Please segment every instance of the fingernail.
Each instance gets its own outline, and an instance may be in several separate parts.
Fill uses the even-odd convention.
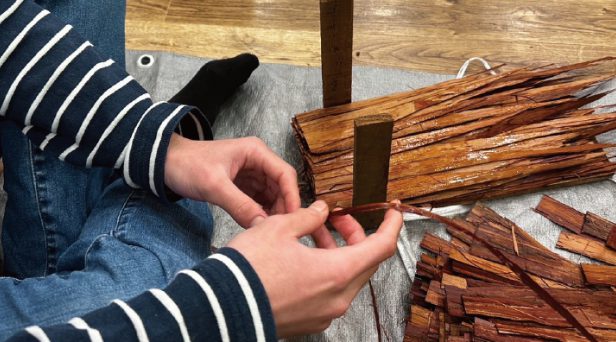
[[[257,216],[251,221],[250,226],[252,227],[259,224],[260,223],[266,219],[262,216]]]
[[[320,212],[328,211],[329,208],[328,208],[327,204],[323,201],[320,200],[315,202],[309,207]]]
[[[398,199],[396,199],[392,201],[392,203],[399,204],[401,204],[401,201]]]

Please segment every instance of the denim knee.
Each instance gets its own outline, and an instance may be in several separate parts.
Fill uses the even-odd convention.
[[[181,201],[177,203],[165,203],[148,192],[130,188],[119,178],[108,187],[102,197],[85,222],[80,238],[60,259],[59,270],[77,270],[85,267],[83,256],[91,243],[100,235],[109,235],[128,245],[138,247],[148,251],[158,259],[167,277],[171,279],[179,269],[192,266],[209,255],[213,220],[207,204],[190,201]]]

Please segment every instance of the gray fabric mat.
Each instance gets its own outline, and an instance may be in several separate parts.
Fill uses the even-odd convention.
[[[292,115],[321,107],[320,69],[282,65],[262,65],[229,103],[224,107],[214,128],[216,138],[220,139],[255,135],[264,140],[272,149],[297,168],[301,170],[301,160],[290,127]],[[373,282],[377,295],[377,303],[386,340],[401,341],[403,336],[409,301],[410,274],[414,274],[416,260],[420,253],[419,244],[424,232],[431,232],[447,238],[443,226],[430,221],[407,222],[399,242],[399,253],[382,265],[373,278]],[[551,190],[486,202],[490,207],[517,223],[545,245],[553,249],[561,229],[532,211],[544,192],[582,211],[590,210],[616,221],[616,185],[611,181],[603,181],[592,184]],[[164,53],[151,53],[155,58],[155,64],[148,68],[139,67],[137,61],[143,52],[129,52],[127,60],[129,71],[158,99],[166,99],[176,92],[206,60]],[[454,76],[367,67],[354,67],[353,98],[359,100],[425,86],[449,79]],[[325,333],[298,339],[309,341],[375,341],[377,335],[370,295],[366,286],[361,292],[346,315],[335,321]],[[214,214],[217,226],[214,244],[220,247],[242,230],[222,211],[214,207]],[[587,259],[558,249],[559,254],[577,261],[587,261]],[[612,95],[600,103],[616,102],[616,97]],[[607,135],[604,140],[616,141]]]
[[[292,115],[321,107],[320,69],[282,65],[262,65],[223,109],[214,127],[216,139],[250,136],[258,136],[287,161],[300,169],[301,161],[290,127]],[[416,259],[420,253],[419,242],[423,234],[428,231],[446,238],[445,230],[441,225],[428,221],[413,221],[407,223],[399,242],[399,253],[382,265],[373,278],[382,328],[386,341],[401,341],[408,313],[410,281],[409,274],[414,274]],[[541,194],[546,193],[582,211],[590,210],[611,220],[616,220],[616,185],[611,181],[603,181],[592,184],[546,191],[487,202],[489,206],[515,222],[544,244],[553,249],[561,228],[530,210],[538,203]],[[206,60],[164,53],[147,53],[155,59],[150,67],[139,66],[138,59],[146,52],[130,51],[127,55],[127,70],[158,100],[167,99],[180,89]],[[449,79],[454,76],[365,67],[355,67],[354,71],[353,98],[358,100],[429,85]],[[359,294],[348,313],[339,319],[324,333],[295,339],[303,341],[377,341],[376,325],[369,291],[366,286]],[[222,246],[242,230],[228,215],[218,208],[213,208],[217,228],[214,240],[214,246]],[[559,250],[555,251],[578,262],[587,259]],[[0,219],[3,211],[5,198],[0,193]],[[602,103],[616,102],[616,97],[612,95]],[[603,140],[616,141],[610,135]]]

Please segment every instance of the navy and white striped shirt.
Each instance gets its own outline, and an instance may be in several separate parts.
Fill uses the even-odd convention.
[[[164,163],[171,134],[180,125],[185,136],[202,139],[211,137],[211,130],[206,118],[198,109],[177,104],[162,102],[153,103],[147,92],[114,61],[102,58],[95,48],[72,28],[30,0],[0,0],[0,120],[10,120],[18,124],[34,144],[68,162],[86,167],[101,166],[122,169],[125,181],[134,188],[146,188],[165,200]],[[274,322],[266,294],[256,274],[247,261],[235,250],[224,248],[193,269],[181,271],[166,289],[154,289],[126,302],[116,300],[108,306],[72,320],[65,324],[48,327],[31,326],[13,337],[13,341],[151,341],[180,341],[203,340],[238,341],[267,341],[276,339]]]

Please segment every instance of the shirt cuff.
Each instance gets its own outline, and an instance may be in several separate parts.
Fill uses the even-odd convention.
[[[139,122],[126,148],[123,171],[125,180],[130,187],[147,189],[165,201],[169,200],[164,182],[164,167],[170,139],[175,129],[184,117],[189,117],[199,129],[195,130],[211,137],[211,128],[204,115],[195,107],[163,102],[159,102],[153,105],[148,109]]]

